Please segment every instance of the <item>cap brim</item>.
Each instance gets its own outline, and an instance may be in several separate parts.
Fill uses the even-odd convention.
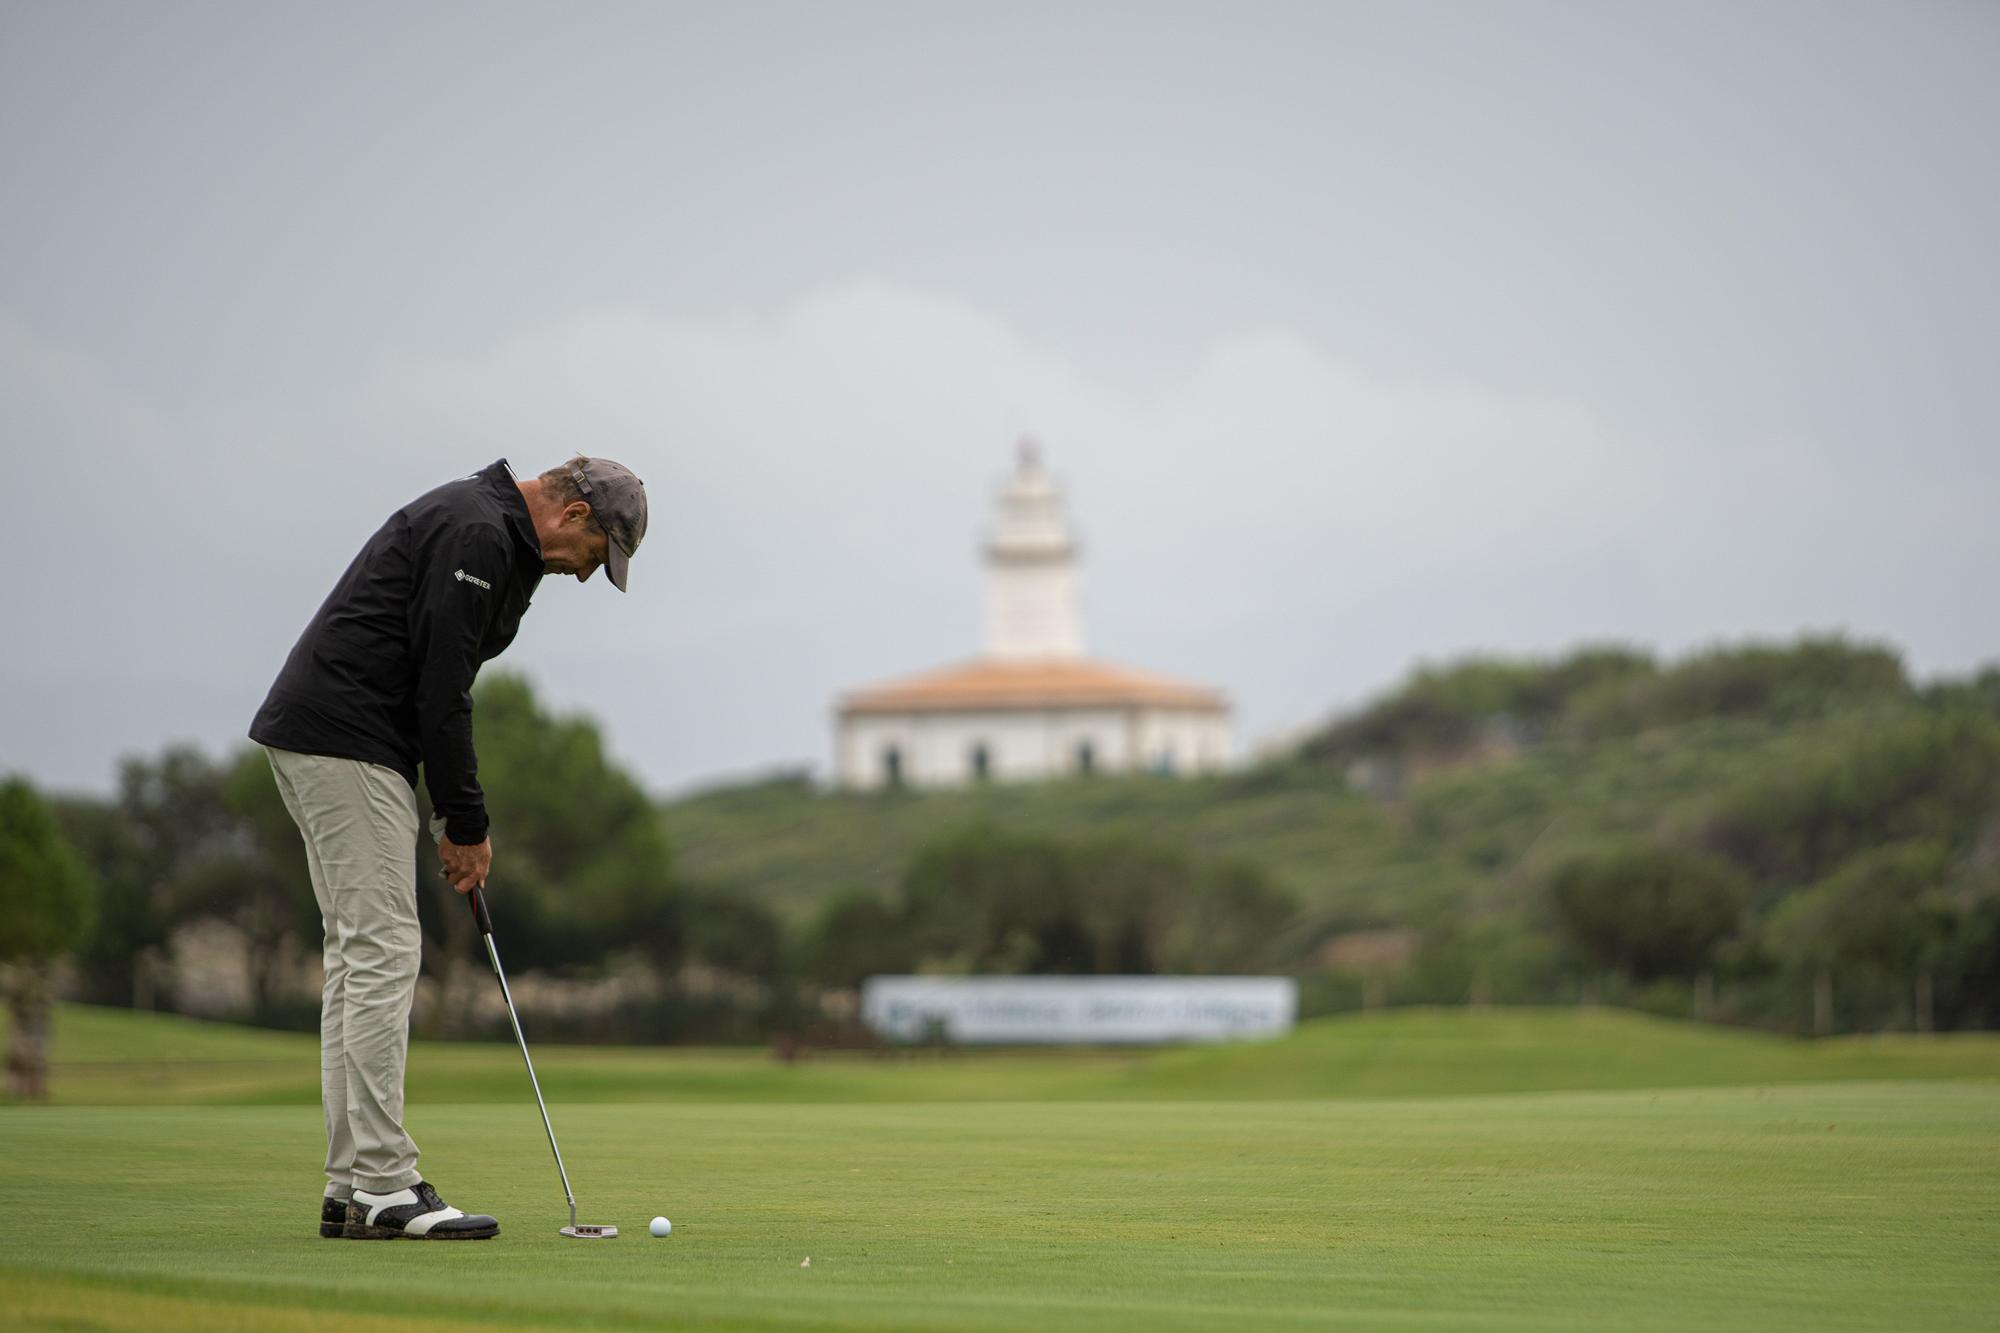
[[[607,575],[615,587],[622,592],[626,591],[628,566],[629,557],[616,540],[607,538],[607,554],[606,569]]]

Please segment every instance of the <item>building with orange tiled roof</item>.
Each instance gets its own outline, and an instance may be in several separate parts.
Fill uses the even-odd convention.
[[[989,780],[1029,780],[1104,772],[1200,773],[1223,769],[1230,757],[1228,702],[1218,690],[1085,657],[1078,593],[1077,544],[1065,514],[1061,495],[1032,442],[1022,442],[1016,469],[1000,490],[997,518],[985,541],[984,652],[970,661],[849,691],[838,702],[835,772],[841,786],[864,789],[899,785],[939,787]]]

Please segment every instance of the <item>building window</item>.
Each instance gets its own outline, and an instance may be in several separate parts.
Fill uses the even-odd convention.
[[[1088,776],[1095,771],[1095,762],[1094,749],[1090,741],[1086,740],[1077,744],[1075,751],[1075,765],[1077,773]]]
[[[900,787],[903,783],[903,761],[900,749],[895,746],[888,746],[883,752],[882,756],[885,785],[892,787]]]
[[[983,782],[991,778],[991,758],[988,748],[983,742],[974,746],[970,754],[971,771],[973,780]]]
[[[1162,749],[1155,758],[1154,771],[1158,774],[1165,776],[1170,776],[1174,774],[1176,767],[1175,756],[1172,746],[1167,746]]]

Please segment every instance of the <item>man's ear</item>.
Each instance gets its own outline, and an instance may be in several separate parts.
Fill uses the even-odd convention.
[[[578,500],[568,503],[563,512],[563,523],[586,521],[593,510],[587,501]]]

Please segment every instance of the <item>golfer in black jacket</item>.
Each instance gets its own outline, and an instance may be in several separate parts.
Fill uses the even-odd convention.
[[[449,1207],[416,1168],[418,1149],[402,1126],[409,1017],[421,958],[413,854],[420,830],[415,791],[420,763],[433,808],[430,829],[444,873],[461,894],[485,883],[493,852],[473,744],[471,685],[480,666],[508,646],[543,574],[573,575],[584,582],[601,566],[621,592],[648,521],[643,483],[610,460],[580,457],[527,481],[517,481],[504,460],[426,494],[395,513],[363,547],[297,642],[248,733],[267,749],[280,791],[302,835],[325,930],[321,1067],[328,1148],[320,1233],[323,1237],[477,1239],[497,1235],[497,1221]]]

